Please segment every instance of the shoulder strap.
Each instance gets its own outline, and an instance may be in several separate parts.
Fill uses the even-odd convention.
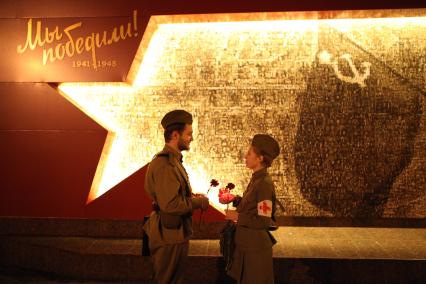
[[[280,208],[282,212],[283,210],[283,213],[285,209],[283,205],[276,197],[275,190],[273,193],[273,203],[278,205]],[[275,215],[276,211],[276,209],[274,205],[273,208],[272,217],[271,217],[274,222],[276,221]]]
[[[176,166],[178,169],[180,173],[183,177],[185,181],[186,182],[190,192],[188,193],[191,194],[192,194],[192,189],[190,184],[188,175],[186,171],[181,163],[178,162],[177,161]]]
[[[154,158],[157,157],[167,157],[169,158],[169,162],[178,169],[179,172],[184,179],[187,184],[190,191],[190,194],[192,194],[192,189],[190,184],[188,175],[185,169],[181,163],[177,161],[174,157],[170,152],[162,151],[155,155]]]

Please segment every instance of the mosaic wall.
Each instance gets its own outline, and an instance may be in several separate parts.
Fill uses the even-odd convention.
[[[277,188],[277,193],[285,208],[284,215],[301,216],[404,217],[426,217],[426,119],[423,110],[426,85],[426,19],[422,18],[400,19],[305,21],[294,25],[284,21],[273,25],[243,26],[217,29],[214,24],[195,24],[175,27],[161,26],[156,35],[167,43],[155,63],[158,67],[143,89],[160,104],[185,108],[193,112],[196,119],[196,141],[186,160],[189,165],[194,165],[215,178],[235,182],[242,192],[250,177],[250,172],[245,169],[242,158],[248,146],[249,139],[256,133],[270,133],[280,142],[283,152],[270,170]]]
[[[133,136],[154,141],[144,150],[150,155],[161,149],[163,142],[159,121],[166,111],[177,108],[183,108],[193,113],[195,136],[191,151],[185,154],[185,164],[192,178],[194,191],[206,191],[210,179],[215,178],[225,183],[232,182],[237,185],[236,191],[243,193],[252,173],[245,168],[243,158],[252,136],[257,133],[269,133],[280,142],[282,153],[270,169],[279,198],[286,208],[278,214],[289,216],[382,217],[426,218],[426,116],[424,112],[426,81],[426,18],[418,18],[259,22],[255,23],[183,24],[160,25],[153,37],[146,54],[145,70],[149,69],[135,98],[129,104],[129,111],[138,113],[137,120],[144,121]],[[135,155],[140,155],[140,149],[135,149]]]

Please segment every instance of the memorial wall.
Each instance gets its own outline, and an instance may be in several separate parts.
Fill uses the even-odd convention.
[[[54,32],[57,25],[41,22],[51,30],[52,41],[31,51],[24,50],[24,36],[19,37],[17,55],[53,46],[51,55],[43,51],[43,66],[55,65],[47,57],[54,56],[56,47],[72,69],[97,74],[94,80],[56,73],[56,79],[43,87],[49,89],[50,96],[85,116],[98,135],[93,147],[97,151],[89,153],[91,170],[86,169],[84,181],[73,190],[81,192],[79,200],[89,206],[140,171],[161,148],[164,142],[160,121],[164,114],[173,109],[185,109],[194,115],[194,139],[190,151],[184,154],[184,162],[195,192],[206,192],[211,179],[217,179],[223,185],[229,182],[235,183],[235,192],[242,194],[252,174],[244,165],[244,156],[252,136],[257,133],[268,133],[280,141],[281,153],[269,170],[275,184],[278,198],[284,206],[277,214],[286,217],[390,218],[426,218],[426,117],[425,113],[426,69],[426,13],[424,9],[413,9],[378,11],[336,11],[235,13],[182,15],[155,15],[147,18],[137,9],[131,9],[126,18],[105,28],[93,28],[92,32],[73,37],[75,55],[69,56],[71,45],[67,45],[66,30],[75,22],[69,20]],[[15,133],[7,108],[3,108],[2,117],[9,117],[3,124],[1,135],[9,140],[8,151],[15,151],[9,134]],[[226,208],[217,201],[217,188],[208,193],[218,211]],[[24,34],[36,39],[35,18],[34,28],[30,33],[28,21]],[[12,180],[2,186],[2,195],[14,187]],[[133,185],[121,191],[143,190],[143,184]],[[122,61],[129,62],[122,82],[117,79],[125,68]],[[113,78],[99,76],[99,72],[107,74],[109,69],[114,74]],[[6,96],[5,82],[0,96]],[[81,171],[75,170],[75,178],[81,177]],[[106,52],[109,44],[115,50]],[[85,147],[76,140],[76,147]],[[72,171],[67,178],[73,179]]]

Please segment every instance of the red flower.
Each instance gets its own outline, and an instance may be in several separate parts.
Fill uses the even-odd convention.
[[[219,185],[219,183],[216,179],[212,179],[210,183],[211,188],[212,187],[215,187]]]
[[[226,187],[227,188],[230,190],[234,189],[235,187],[236,186],[232,183],[228,183]]]
[[[220,187],[218,196],[219,198],[219,202],[222,204],[227,204],[231,203],[235,199],[235,195],[231,194],[230,191],[231,190],[235,188],[235,185],[232,183],[228,183],[226,187],[225,188],[221,188]]]
[[[221,194],[219,194],[219,202],[222,204],[228,204],[232,202],[234,200],[235,196],[232,194],[228,192],[224,192]]]

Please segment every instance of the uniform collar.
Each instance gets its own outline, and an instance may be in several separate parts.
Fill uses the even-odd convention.
[[[181,152],[177,151],[168,145],[166,144],[163,149],[163,152],[170,153],[179,161],[182,162],[183,154],[182,156]]]
[[[260,178],[268,175],[267,168],[265,167],[257,171],[252,174],[252,180],[258,179]]]

